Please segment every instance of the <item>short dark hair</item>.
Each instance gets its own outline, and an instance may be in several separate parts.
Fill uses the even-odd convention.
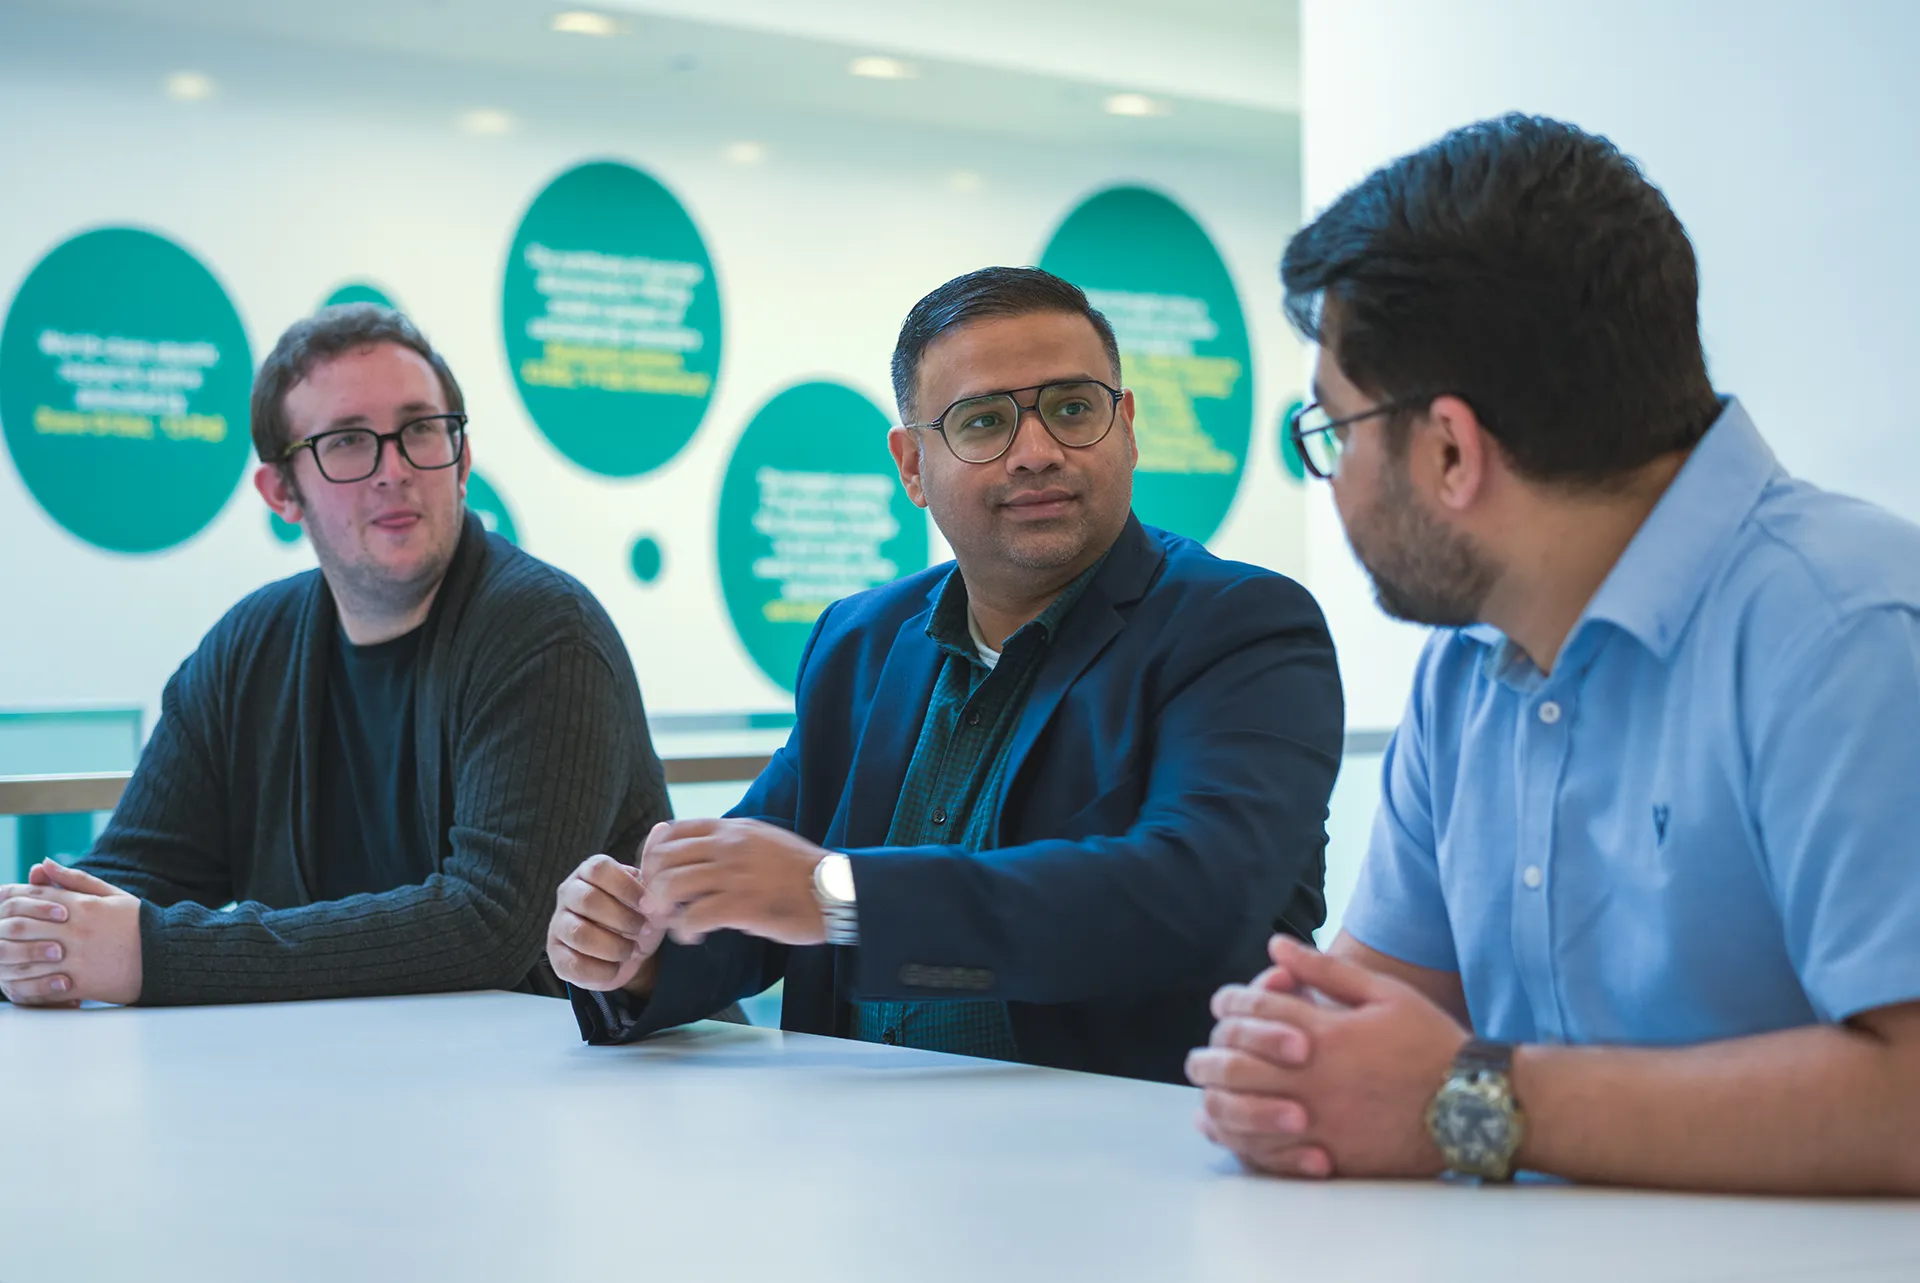
[[[1092,306],[1083,290],[1062,278],[1038,268],[994,266],[977,270],[947,281],[917,302],[903,322],[892,358],[891,371],[894,395],[904,421],[921,417],[915,399],[918,366],[927,347],[942,334],[975,321],[1053,312],[1083,316],[1097,332],[1112,366],[1115,382],[1121,379],[1121,361],[1115,332],[1105,316]]]
[[[1663,195],[1612,142],[1553,119],[1513,114],[1467,126],[1373,172],[1289,240],[1281,265],[1287,317],[1305,337],[1326,345],[1355,386],[1384,402],[1452,392],[1468,402],[1520,473],[1540,481],[1600,488],[1663,454],[1695,445],[1719,413],[1699,335],[1697,270],[1692,244]]]
[[[448,365],[407,317],[394,309],[371,303],[351,303],[326,307],[295,323],[284,332],[255,375],[251,400],[251,433],[260,461],[278,464],[291,442],[291,430],[285,415],[285,400],[289,391],[321,364],[343,354],[387,342],[415,351],[434,368],[450,412],[464,413],[464,397]]]

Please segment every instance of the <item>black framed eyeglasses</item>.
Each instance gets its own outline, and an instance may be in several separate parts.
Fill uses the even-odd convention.
[[[1433,393],[1399,399],[1341,419],[1333,419],[1319,402],[1310,402],[1295,409],[1288,421],[1288,433],[1296,453],[1311,474],[1321,480],[1331,480],[1337,475],[1348,435],[1345,430],[1352,424],[1372,418],[1418,408],[1447,393]]]
[[[391,432],[381,433],[369,428],[345,428],[318,433],[292,444],[281,454],[280,462],[290,462],[297,451],[310,450],[323,479],[342,484],[362,481],[378,473],[386,443],[392,441],[405,461],[417,470],[436,470],[454,466],[461,458],[467,421],[465,414],[451,413],[421,417],[408,422]]]
[[[1124,391],[1094,380],[1068,380],[970,397],[954,402],[934,421],[903,426],[938,431],[955,457],[966,463],[985,464],[999,459],[1012,447],[1022,416],[1029,410],[1036,412],[1045,430],[1063,447],[1082,449],[1096,445],[1108,435],[1117,417],[1117,404]],[[1031,405],[1022,406],[1017,398],[1027,393],[1035,394]]]

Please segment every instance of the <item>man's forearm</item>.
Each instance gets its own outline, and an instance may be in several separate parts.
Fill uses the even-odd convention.
[[[145,1004],[275,1001],[513,987],[540,956],[539,924],[534,914],[507,909],[446,878],[373,895],[277,911],[246,903],[227,913],[187,903],[166,909],[143,904],[141,928]]]
[[[1584,1182],[1741,1192],[1920,1194],[1920,1003],[1867,1014],[1849,1026],[1817,1026],[1687,1048],[1659,1049],[1523,1047],[1516,1058],[1513,1088],[1529,1118],[1527,1136],[1515,1165]]]

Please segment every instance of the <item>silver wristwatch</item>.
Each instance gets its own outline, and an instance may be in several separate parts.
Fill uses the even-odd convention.
[[[813,891],[825,922],[828,943],[835,945],[856,945],[859,939],[855,889],[849,857],[840,853],[828,853],[817,863],[813,872]]]

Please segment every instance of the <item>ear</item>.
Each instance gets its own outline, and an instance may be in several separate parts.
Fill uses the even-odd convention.
[[[256,489],[268,506],[287,523],[297,525],[303,520],[303,506],[293,485],[281,466],[262,463],[256,469],[252,478]]]
[[[924,509],[928,506],[922,475],[922,454],[920,441],[913,430],[903,427],[892,427],[888,435],[888,447],[893,456],[901,479],[911,501],[917,506]]]
[[[1117,403],[1116,410],[1119,420],[1119,426],[1124,432],[1130,456],[1130,468],[1137,468],[1139,456],[1137,441],[1133,431],[1135,408],[1134,394],[1131,389],[1123,389],[1122,394]]]
[[[1483,496],[1498,457],[1499,445],[1486,430],[1469,404],[1458,396],[1441,396],[1432,401],[1425,419],[1415,425],[1410,449],[1420,456],[1414,461],[1415,470],[1427,473],[1431,492],[1439,504],[1452,511],[1465,511]]]
[[[463,435],[461,457],[457,470],[458,487],[460,498],[464,503],[467,493],[467,485],[472,466],[471,457],[471,438]]]

